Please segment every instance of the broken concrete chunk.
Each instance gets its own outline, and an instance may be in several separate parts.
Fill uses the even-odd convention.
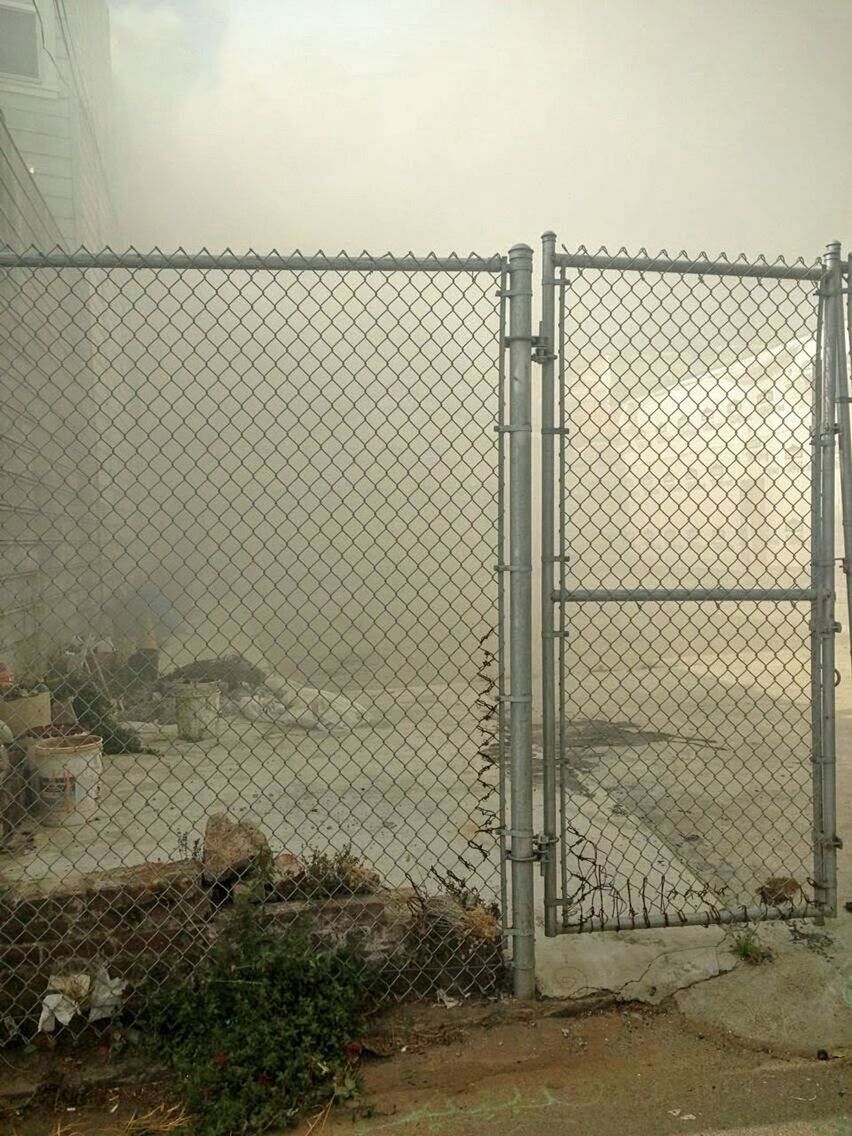
[[[275,858],[273,869],[273,883],[290,883],[297,882],[303,878],[305,873],[305,866],[298,856],[285,850]]]
[[[266,839],[256,826],[247,821],[232,821],[222,812],[209,817],[205,832],[202,864],[205,883],[226,884],[244,877],[255,869],[260,858],[271,856]]]
[[[236,902],[241,899],[246,899],[252,902],[276,902],[289,900],[297,897],[302,892],[306,876],[305,864],[294,854],[284,851],[273,860],[271,875],[268,880],[249,879],[235,884],[232,889],[232,899]]]
[[[253,904],[265,903],[270,896],[265,882],[258,879],[246,879],[233,885],[231,889],[231,899],[234,904],[245,902]]]
[[[201,865],[196,859],[174,862],[154,862],[128,867],[124,866],[86,874],[76,874],[56,879],[25,880],[5,887],[0,908],[0,940],[10,925],[15,926],[14,936],[24,936],[26,922],[33,926],[36,921],[55,924],[62,919],[78,920],[88,916],[92,922],[108,921],[112,916],[120,922],[127,913],[155,907],[179,907],[186,912],[206,910],[208,902],[201,885]]]
[[[299,857],[292,853],[285,851],[276,856],[273,866],[271,897],[273,901],[284,901],[292,899],[303,894],[306,880],[306,870],[305,865]]]

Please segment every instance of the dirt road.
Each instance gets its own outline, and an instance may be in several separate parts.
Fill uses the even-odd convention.
[[[405,1009],[392,1018],[389,1035],[393,1056],[364,1062],[364,1094],[354,1106],[331,1112],[322,1128],[324,1136],[432,1136],[437,1133],[449,1136],[547,1136],[575,1132],[590,1136],[657,1136],[672,1133],[709,1134],[723,1131],[824,1136],[852,1135],[852,1065],[847,1061],[789,1060],[738,1048],[722,1038],[703,1037],[687,1031],[675,1011],[628,1007],[579,1018],[559,1016],[558,1007],[543,1005],[529,1012],[503,1007]],[[162,1090],[122,1090],[106,1099],[105,1107],[80,1106],[14,1120],[3,1131],[22,1136],[51,1136],[61,1120],[63,1136],[124,1136],[128,1116],[162,1102]],[[309,1123],[297,1135],[308,1136]]]

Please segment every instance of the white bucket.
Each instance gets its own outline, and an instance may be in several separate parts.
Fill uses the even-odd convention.
[[[220,705],[220,689],[216,682],[180,684],[174,690],[178,739],[190,741],[199,741],[209,734],[218,718]]]
[[[47,825],[81,824],[94,818],[97,812],[100,784],[103,768],[102,758],[103,740],[98,737],[87,735],[83,737],[45,739],[31,749],[29,758],[40,779],[42,804],[47,808],[42,822]]]

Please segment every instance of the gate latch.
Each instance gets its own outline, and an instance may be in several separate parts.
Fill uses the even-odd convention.
[[[554,835],[538,835],[534,837],[534,853],[540,865],[541,874],[544,875],[545,865],[551,861],[551,849],[555,847],[558,843],[558,837]]]
[[[543,865],[550,860],[550,848],[558,843],[558,838],[554,836],[547,836],[535,834],[532,838],[532,854],[528,857],[514,857],[508,848],[506,852],[506,859],[516,863],[538,862]]]
[[[532,362],[539,364],[555,360],[558,357],[552,351],[548,350],[548,342],[547,337],[540,335],[532,337],[531,341],[532,351]]]

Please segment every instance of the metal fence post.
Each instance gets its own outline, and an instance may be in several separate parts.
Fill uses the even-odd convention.
[[[509,346],[510,420],[509,424],[510,490],[509,510],[510,582],[510,711],[511,865],[513,937],[513,990],[516,998],[532,998],[535,993],[534,849],[532,774],[532,483],[531,370],[532,332],[532,249],[526,245],[515,245],[509,252]]]
[[[852,431],[850,427],[849,384],[843,313],[843,303],[839,292],[837,298],[837,320],[836,341],[837,345],[836,368],[837,386],[836,395],[837,411],[835,420],[838,428],[838,442],[841,498],[842,505],[843,565],[845,581],[847,624],[852,618]],[[852,311],[852,293],[849,297],[849,310]],[[838,266],[838,284],[842,285]],[[838,244],[838,258],[841,249]]]
[[[844,349],[842,326],[842,284],[839,242],[830,242],[826,249],[824,286],[825,290],[822,418],[820,435],[821,457],[821,503],[817,561],[819,581],[818,605],[819,611],[818,631],[821,639],[820,700],[822,722],[820,754],[819,798],[815,801],[816,837],[819,845],[815,852],[815,868],[822,873],[816,877],[817,895],[824,915],[835,915],[837,903],[835,765],[835,706],[834,683],[835,655],[835,524],[834,519],[836,399],[838,386],[839,354]]]
[[[556,756],[554,642],[554,491],[554,447],[555,289],[553,258],[556,236],[551,230],[542,235],[542,281],[539,356],[541,367],[541,510],[541,587],[542,710],[543,787],[544,913],[545,935],[557,935],[557,911],[556,906],[558,845],[556,795]]]
[[[822,855],[822,763],[821,759],[823,719],[822,710],[822,616],[820,551],[821,547],[823,432],[823,347],[825,300],[825,279],[819,285],[815,345],[812,376],[810,495],[810,579],[813,596],[810,606],[810,660],[812,796],[812,876],[815,881],[823,878]]]

